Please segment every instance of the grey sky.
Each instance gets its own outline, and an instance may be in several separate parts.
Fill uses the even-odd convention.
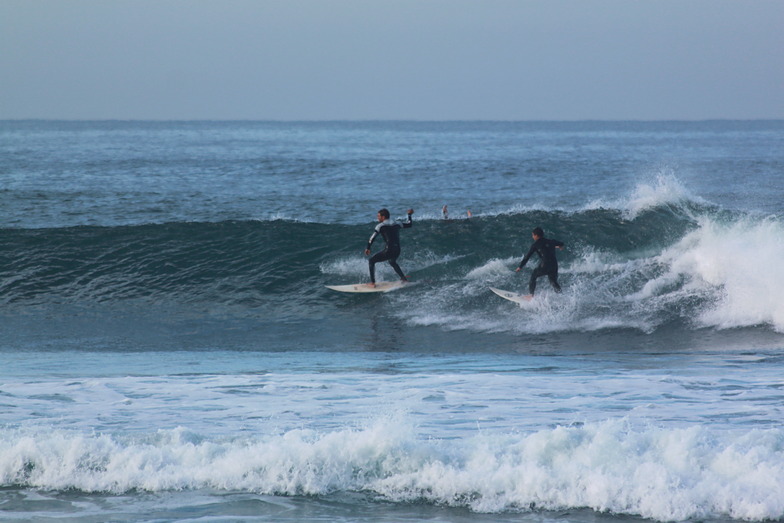
[[[784,118],[784,0],[769,0],[133,0],[0,0],[0,119],[35,118],[72,119],[321,119],[511,120]]]

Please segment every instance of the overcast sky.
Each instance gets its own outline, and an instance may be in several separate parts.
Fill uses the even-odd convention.
[[[64,119],[269,119],[273,120],[386,119],[442,120],[729,119],[784,118],[784,0],[105,0],[0,0],[0,119],[39,118]]]

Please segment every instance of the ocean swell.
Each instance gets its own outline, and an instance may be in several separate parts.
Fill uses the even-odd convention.
[[[595,208],[571,212],[539,210],[455,220],[420,220],[402,233],[403,253],[398,262],[412,279],[426,284],[389,297],[403,306],[389,310],[372,301],[366,314],[393,315],[415,325],[436,325],[444,328],[534,333],[629,328],[651,333],[665,325],[718,328],[765,326],[784,333],[784,311],[778,298],[784,291],[784,274],[777,263],[784,255],[784,226],[779,218],[726,212],[690,200],[676,206],[671,201],[642,210],[632,218],[622,209]],[[81,227],[58,229],[6,229],[0,232],[0,302],[17,311],[29,306],[76,304],[90,308],[98,304],[119,307],[130,301],[145,303],[254,308],[266,306],[284,322],[304,303],[328,313],[332,307],[351,302],[349,297],[335,295],[323,285],[367,281],[367,262],[362,253],[373,224],[349,225],[272,220],[207,223],[176,223],[113,227]],[[488,286],[524,291],[529,269],[520,274],[513,271],[531,241],[531,227],[543,225],[547,235],[564,241],[567,247],[559,256],[563,295],[554,296],[545,280],[540,281],[540,293],[526,321],[520,322],[520,309],[489,294]],[[380,279],[396,277],[385,263],[377,267]]]

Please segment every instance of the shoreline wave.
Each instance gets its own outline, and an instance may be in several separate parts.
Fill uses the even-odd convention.
[[[343,492],[372,492],[382,500],[397,503],[417,502],[467,508],[476,513],[494,513],[589,508],[597,512],[631,515],[663,521],[726,517],[753,521],[776,520],[784,517],[784,457],[780,446],[784,436],[780,429],[722,431],[705,427],[668,428],[636,426],[623,419],[516,434],[481,434],[458,441],[419,440],[405,420],[379,420],[366,427],[320,433],[309,430],[293,430],[279,436],[209,439],[182,428],[129,436],[88,435],[61,430],[45,433],[4,430],[0,443],[0,483],[6,488],[25,488],[119,494],[137,491],[156,492],[206,489],[290,496],[328,496]]]

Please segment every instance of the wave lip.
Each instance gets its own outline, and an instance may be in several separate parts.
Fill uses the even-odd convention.
[[[705,201],[691,193],[683,183],[671,172],[666,170],[657,173],[651,180],[637,184],[630,195],[619,199],[607,201],[603,200],[597,200],[585,206],[582,210],[611,209],[618,209],[626,219],[633,220],[646,211],[669,207],[683,207],[690,204],[706,205]]]
[[[569,427],[564,426],[526,434],[482,434],[460,441],[417,440],[410,425],[397,420],[382,420],[365,428],[322,433],[302,429],[260,439],[206,440],[183,428],[124,439],[101,435],[89,436],[65,432],[18,434],[4,433],[0,441],[0,481],[1,485],[120,494],[136,490],[152,491],[212,489],[279,495],[329,495],[340,492],[373,492],[393,502],[424,502],[466,508],[482,513],[589,508],[596,511],[639,516],[662,521],[726,517],[758,521],[784,518],[784,456],[782,449],[784,434],[780,429],[754,430],[740,433],[720,432],[703,427],[671,428],[633,427],[624,419]]]

